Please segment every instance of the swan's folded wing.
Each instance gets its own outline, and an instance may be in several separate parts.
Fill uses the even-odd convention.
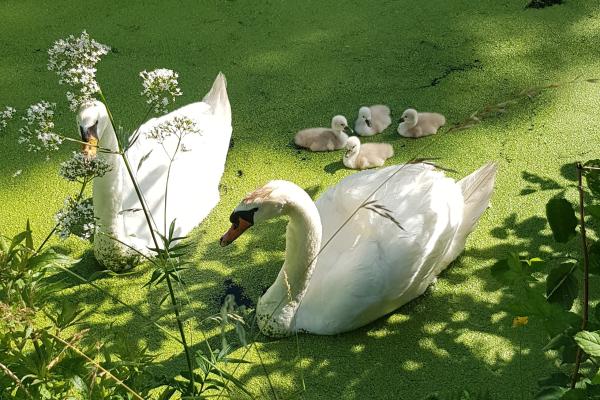
[[[409,301],[422,293],[445,265],[441,265],[462,217],[462,194],[453,180],[434,170],[430,165],[394,166],[378,170],[359,172],[345,179],[316,201],[323,224],[323,248],[313,275],[302,307],[324,307],[320,314],[326,316],[325,320],[341,321],[334,314],[343,315],[347,325],[343,330],[347,330],[371,321]],[[366,201],[368,205],[362,207],[351,217],[352,213]],[[368,197],[378,188],[374,196]]]
[[[176,219],[176,236],[185,235],[205,218],[219,200],[219,183],[224,170],[224,165],[231,135],[231,125],[213,114],[210,107],[204,103],[192,103],[160,118],[152,119],[140,127],[140,137],[128,151],[127,154],[146,202],[149,206],[156,229],[162,233]],[[126,233],[151,244],[151,237],[143,213],[139,212],[140,204],[128,176],[124,176],[124,198],[122,208],[124,212],[124,224]],[[169,173],[169,160],[177,147],[178,137],[170,136],[162,143],[145,136],[152,128],[175,116],[185,116],[191,119],[200,132],[186,135],[182,141],[181,150],[176,154]],[[167,175],[168,179],[167,206],[165,215],[165,191],[167,187]]]

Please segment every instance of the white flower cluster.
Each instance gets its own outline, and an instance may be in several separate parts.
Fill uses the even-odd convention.
[[[12,107],[8,106],[6,106],[4,110],[0,112],[0,132],[4,129],[5,129],[8,123],[8,121],[12,119],[16,111],[16,109]]]
[[[186,117],[176,116],[175,117],[159,124],[151,129],[147,134],[148,138],[157,140],[159,143],[163,143],[166,138],[173,135],[181,139],[186,135],[198,133],[201,131],[192,120]]]
[[[64,206],[55,216],[55,220],[57,224],[57,234],[61,239],[65,239],[72,235],[77,236],[83,239],[90,239],[94,235],[96,228],[96,220],[94,216],[92,199],[90,198],[77,202],[73,197],[69,197],[64,201]]]
[[[140,95],[147,97],[147,103],[153,108],[156,113],[162,114],[167,113],[169,103],[174,103],[177,96],[181,96],[182,93],[178,86],[178,74],[172,70],[168,69],[157,69],[149,72],[145,71],[140,72],[140,76],[142,79],[143,90]]]
[[[78,93],[68,92],[66,95],[69,102],[70,110],[77,111],[79,107],[91,101],[94,95],[100,91],[100,87],[96,81],[96,70],[95,65],[100,61],[101,57],[105,55],[110,51],[110,47],[99,43],[92,39],[86,31],[83,31],[79,37],[75,37],[71,35],[66,39],[58,39],[48,51],[49,58],[48,65],[48,70],[55,71],[59,78],[59,83],[67,85],[78,91]]]
[[[36,152],[42,150],[58,150],[59,145],[63,142],[60,135],[54,132],[54,124],[53,120],[56,104],[45,101],[40,102],[32,105],[27,109],[26,114],[22,119],[26,121],[26,125],[19,130],[20,134],[18,142],[27,146],[28,150]]]
[[[98,157],[90,157],[80,152],[73,152],[72,158],[62,163],[61,162],[59,173],[61,176],[69,181],[76,181],[80,182],[89,181],[94,178],[103,176],[113,168],[109,164],[105,159]]]

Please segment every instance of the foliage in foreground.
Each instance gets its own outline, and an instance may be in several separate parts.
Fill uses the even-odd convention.
[[[575,208],[564,196],[564,192],[551,199],[546,205],[546,214],[555,242],[566,244],[578,236],[576,229],[578,225],[582,251],[579,256],[567,253],[558,255],[548,262],[549,270],[545,275],[545,262],[539,258],[526,259],[511,253],[508,258],[495,264],[492,269],[493,276],[504,284],[511,299],[507,309],[512,315],[519,316],[527,323],[527,318],[534,318],[541,322],[550,341],[542,350],[554,350],[558,356],[558,371],[539,381],[540,390],[535,398],[541,400],[570,399],[600,399],[600,306],[596,307],[590,320],[589,274],[600,274],[600,240],[590,240],[590,234],[598,238],[600,223],[600,160],[592,160],[583,165],[577,163],[579,203]],[[583,293],[581,297],[581,313],[574,312],[576,301],[579,295],[581,282],[583,282]],[[545,293],[540,293],[539,286],[545,286]],[[585,176],[587,188],[582,183]],[[586,203],[586,197],[592,199]]]
[[[192,399],[231,394],[233,387],[251,397],[244,384],[227,371],[229,364],[238,365],[247,361],[230,357],[232,352],[249,346],[245,331],[246,310],[237,308],[229,298],[225,303],[220,314],[198,321],[199,329],[208,329],[207,323],[217,324],[221,331],[221,347],[214,348],[204,334],[204,349],[192,352],[183,326],[192,321],[184,317],[183,308],[190,305],[180,299],[186,288],[180,273],[190,266],[186,260],[189,243],[185,244],[185,237],[174,237],[175,220],[161,234],[148,217],[148,207],[140,192],[136,191],[154,242],[154,256],[150,257],[136,250],[140,258],[144,258],[153,270],[148,286],[161,286],[166,292],[159,305],[169,300],[171,305],[163,315],[174,314],[180,337],[172,335],[155,320],[149,320],[144,314],[67,268],[75,260],[46,248],[53,233],[64,239],[72,234],[86,240],[102,234],[116,241],[96,223],[93,213],[92,200],[84,198],[86,187],[96,178],[104,176],[112,168],[102,158],[94,157],[97,152],[114,154],[120,158],[127,170],[133,186],[139,188],[125,152],[139,137],[139,131],[128,132],[116,126],[95,75],[97,64],[110,48],[95,41],[84,31],[80,36],[58,40],[50,50],[48,68],[56,72],[60,83],[69,86],[66,96],[70,109],[75,111],[98,99],[104,103],[108,111],[111,125],[117,134],[118,150],[102,149],[96,141],[89,143],[60,134],[53,121],[56,105],[43,101],[30,105],[22,119],[26,123],[20,130],[19,142],[30,151],[55,152],[64,142],[73,142],[94,149],[85,154],[75,153],[72,158],[61,165],[60,174],[66,179],[79,185],[78,195],[68,197],[62,210],[56,214],[56,225],[39,246],[35,247],[29,223],[24,231],[12,238],[0,237],[0,354],[0,399],[144,399],[153,390],[164,400],[175,397]],[[64,302],[57,306],[52,304],[52,293],[60,287],[51,283],[57,271],[74,277],[109,296],[167,334],[182,345],[187,365],[187,370],[160,377],[153,375],[154,357],[133,338],[131,344],[126,339],[94,341],[87,338],[88,329],[77,329],[85,323],[85,313],[74,304]],[[140,74],[143,80],[142,95],[147,98],[148,112],[166,113],[168,108],[181,93],[175,72],[166,68]],[[159,125],[151,138],[160,141],[170,134],[179,138],[177,147],[169,159],[172,164],[178,152],[182,151],[181,138],[186,133],[198,133],[191,121],[175,120],[171,124]],[[8,106],[0,115],[0,129],[5,129],[17,111]]]

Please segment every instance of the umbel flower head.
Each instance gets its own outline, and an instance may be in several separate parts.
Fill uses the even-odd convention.
[[[16,111],[14,107],[6,106],[4,110],[0,112],[0,132],[4,129],[5,129],[7,125],[9,120],[13,118]]]
[[[182,93],[178,86],[178,74],[172,70],[168,69],[157,69],[150,72],[146,71],[139,72],[142,79],[143,90],[140,94],[145,97],[147,102],[153,109],[156,113],[163,114],[168,111],[168,105],[175,102],[175,98],[182,95]]]
[[[96,220],[94,216],[92,199],[90,198],[78,202],[73,197],[69,197],[65,200],[63,208],[55,214],[55,220],[57,224],[57,234],[61,239],[65,239],[72,235],[79,237],[86,240],[91,238],[95,232],[96,228]]]
[[[147,133],[147,137],[158,141],[159,143],[163,143],[165,139],[171,136],[175,136],[181,140],[185,135],[199,133],[200,130],[191,119],[181,116],[175,116],[175,117],[161,123],[154,127]]]
[[[86,31],[83,31],[79,37],[75,37],[71,35],[66,39],[58,39],[48,51],[49,58],[48,63],[48,70],[55,71],[59,78],[59,83],[70,86],[76,93],[70,91],[66,94],[71,111],[77,111],[79,107],[91,101],[96,93],[100,92],[100,88],[96,80],[96,64],[100,61],[101,57],[105,55],[110,51],[110,47],[99,43],[92,39]]]
[[[69,181],[88,182],[94,178],[103,176],[113,168],[109,164],[105,159],[98,157],[90,157],[80,152],[73,152],[72,158],[62,163],[61,162],[59,173],[61,176]]]
[[[61,136],[54,131],[54,109],[57,105],[46,101],[42,101],[32,105],[26,110],[26,114],[22,119],[27,123],[19,130],[20,134],[18,142],[27,146],[28,151],[32,151],[36,152],[42,150],[57,150],[62,141]]]

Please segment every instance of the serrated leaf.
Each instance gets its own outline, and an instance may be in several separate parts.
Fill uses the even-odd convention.
[[[144,163],[149,157],[153,151],[154,150],[151,150],[143,156],[138,164],[136,172],[140,172],[139,171]]]
[[[565,199],[560,197],[556,197],[549,200],[546,206],[546,215],[555,240],[560,243],[566,243],[577,234],[575,229],[578,223],[573,206]]]
[[[596,332],[582,331],[575,334],[575,340],[579,346],[584,351],[589,355],[596,357],[600,357],[600,335]]]
[[[565,262],[551,270],[546,280],[546,294],[547,300],[551,303],[557,303],[562,305],[565,310],[570,310],[575,299],[578,293],[578,281],[574,274],[577,267],[577,264],[573,262]]]

